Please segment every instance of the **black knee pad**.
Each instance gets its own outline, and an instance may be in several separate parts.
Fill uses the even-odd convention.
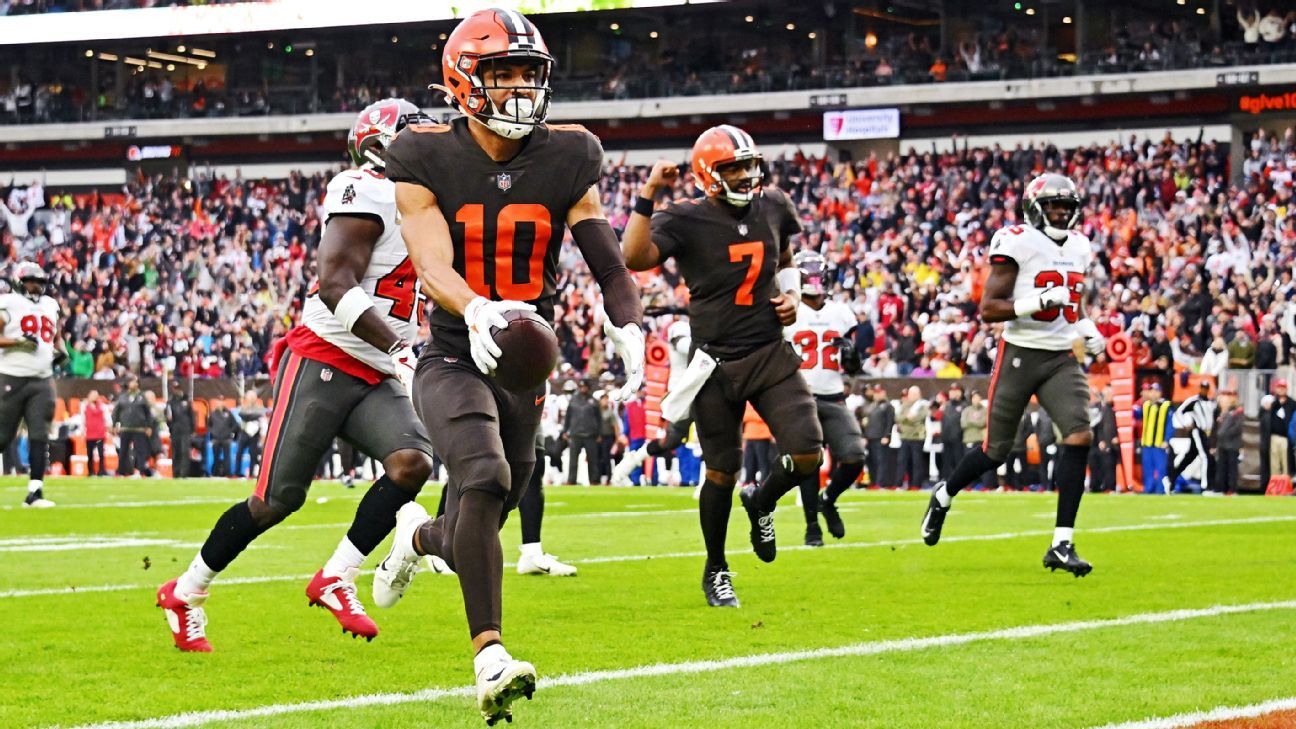
[[[705,467],[710,470],[714,470],[723,473],[730,473],[735,474],[742,468],[742,453],[741,449],[736,448],[732,449],[727,449],[718,454],[708,457],[708,454],[704,454]]]

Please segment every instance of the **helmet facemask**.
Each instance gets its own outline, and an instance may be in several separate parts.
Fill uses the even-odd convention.
[[[819,254],[812,251],[804,251],[794,256],[794,263],[801,273],[801,293],[803,297],[823,297],[826,292],[825,280],[827,271],[827,261]]]
[[[19,283],[23,295],[30,300],[37,303],[45,293],[49,282],[43,278],[27,277],[21,279]]]
[[[553,64],[552,57],[537,50],[522,53],[514,52],[495,56],[474,58],[464,54],[455,70],[468,79],[471,87],[465,103],[461,104],[456,98],[451,105],[468,106],[463,111],[495,133],[508,139],[520,139],[531,133],[537,125],[545,122],[552,92],[549,82]],[[491,92],[514,92],[501,104],[497,104]],[[499,84],[499,78],[505,74],[510,78],[520,77],[522,84]]]
[[[1079,223],[1081,205],[1078,192],[1074,184],[1069,178],[1055,174],[1044,174],[1032,180],[1025,190],[1023,209],[1028,223],[1033,227],[1043,232],[1051,239],[1058,243],[1065,242],[1070,231]]]
[[[760,190],[763,180],[762,159],[759,154],[753,154],[718,163],[712,171],[719,196],[734,206],[743,207],[751,203]]]

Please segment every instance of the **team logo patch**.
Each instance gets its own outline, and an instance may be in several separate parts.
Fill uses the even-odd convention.
[[[1021,366],[1021,362],[1020,358],[1014,357],[1012,361],[1012,368],[1018,368]]]
[[[744,223],[740,223],[737,228],[739,235],[746,236],[748,232],[748,226]]]
[[[320,377],[321,381],[325,382],[329,382],[333,377],[333,373],[332,369],[328,368],[324,368],[321,372]]]
[[[503,192],[507,192],[511,189],[512,185],[511,175],[507,173],[498,173],[496,180],[498,189]]]
[[[342,196],[341,204],[346,205],[352,204],[354,202],[356,195],[354,185],[349,184],[344,190]]]

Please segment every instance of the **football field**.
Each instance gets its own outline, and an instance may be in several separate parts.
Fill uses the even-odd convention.
[[[940,545],[929,549],[916,538],[926,494],[853,491],[840,500],[848,535],[820,550],[800,547],[804,520],[789,494],[778,511],[779,558],[763,565],[750,552],[744,515],[736,502],[728,540],[741,610],[708,609],[700,589],[702,549],[692,488],[550,487],[544,529],[544,548],[581,569],[577,578],[518,576],[512,568],[519,540],[516,518],[505,526],[504,636],[513,655],[534,662],[542,680],[534,701],[515,704],[515,727],[1007,727],[1194,726],[1200,721],[1271,714],[1296,706],[1296,499],[1087,495],[1081,509],[1076,547],[1096,570],[1083,580],[1041,568],[1053,524],[1054,495],[966,493],[957,498]],[[154,599],[155,587],[182,572],[222,509],[250,491],[246,481],[52,480],[45,490],[56,509],[21,509],[25,482],[5,478],[0,489],[0,727],[484,727],[472,699],[468,638],[457,579],[423,572],[396,608],[371,611],[382,632],[371,644],[345,636],[327,611],[308,607],[303,589],[345,531],[363,490],[319,482],[303,510],[258,540],[213,586],[207,608],[212,655],[179,654]],[[430,485],[421,501],[434,509],[440,487]],[[370,604],[368,572],[359,580],[361,598]]]

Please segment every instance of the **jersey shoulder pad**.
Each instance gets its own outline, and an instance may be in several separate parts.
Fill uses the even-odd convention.
[[[547,128],[553,136],[553,140],[562,144],[570,144],[578,151],[583,151],[582,157],[596,159],[602,164],[603,150],[600,139],[581,124],[547,124]]]
[[[327,216],[338,214],[370,214],[383,218],[395,201],[395,193],[394,184],[379,174],[367,169],[353,169],[338,174],[329,182],[323,206]]]
[[[430,188],[433,182],[433,172],[428,162],[449,157],[447,145],[453,143],[455,135],[451,134],[453,127],[447,124],[420,124],[408,126],[399,132],[389,145],[384,155],[386,178],[392,181],[420,184]]]
[[[992,239],[989,251],[989,258],[991,265],[1010,262],[1021,263],[1030,257],[1032,246],[1032,229],[1022,225],[1015,225],[1002,228],[996,232]]]

